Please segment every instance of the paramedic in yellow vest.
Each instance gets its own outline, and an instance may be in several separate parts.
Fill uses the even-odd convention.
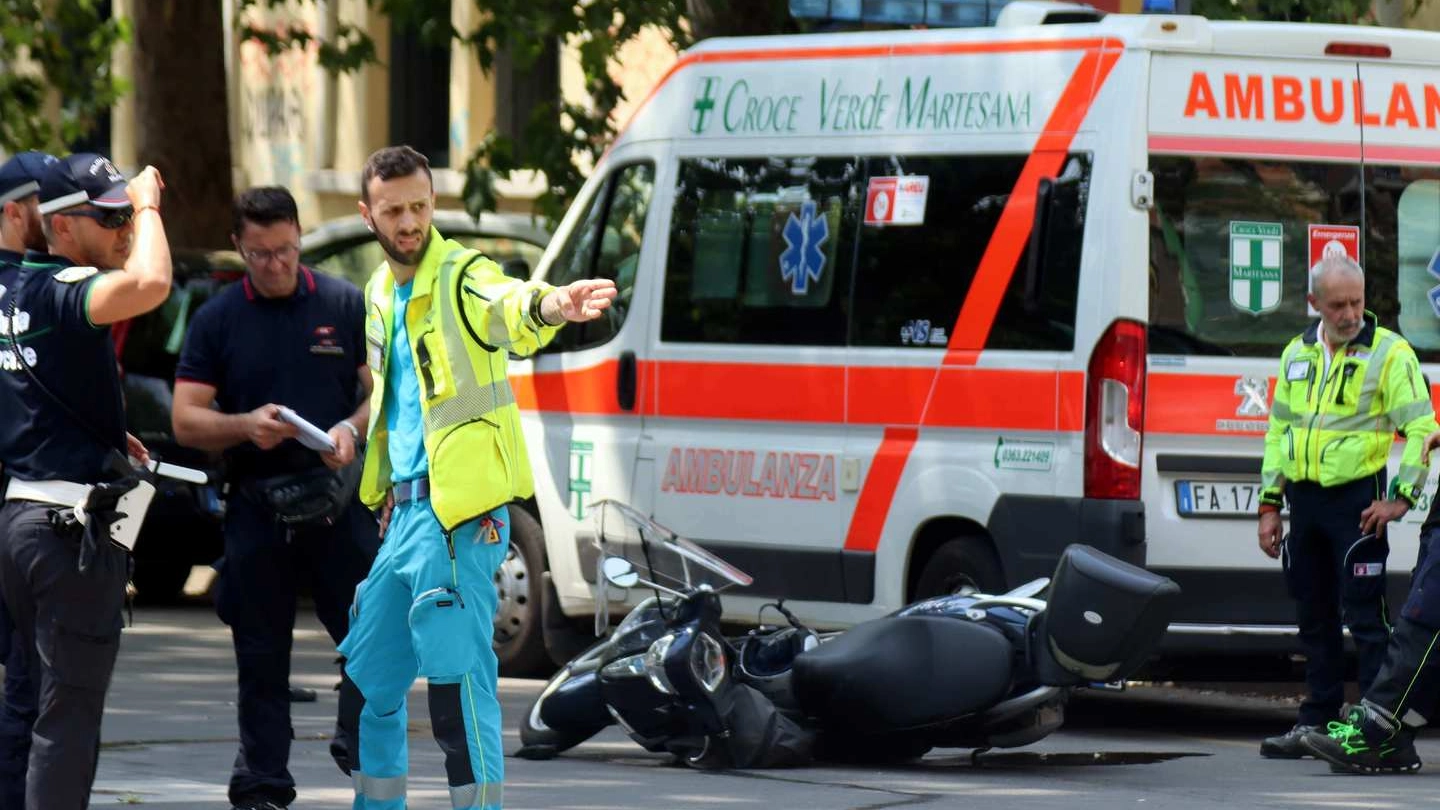
[[[1438,428],[1428,390],[1412,347],[1398,334],[1379,326],[1374,315],[1364,309],[1364,277],[1360,266],[1346,256],[1324,258],[1312,271],[1309,301],[1321,319],[1289,343],[1282,356],[1265,444],[1258,537],[1262,552],[1281,559],[1289,594],[1296,600],[1300,646],[1306,657],[1307,694],[1292,731],[1262,741],[1262,757],[1297,758],[1311,754],[1301,743],[1305,733],[1338,719],[1342,705],[1344,662],[1342,623],[1349,628],[1357,650],[1359,690],[1368,691],[1384,658],[1389,632],[1389,611],[1385,600],[1386,524],[1401,518],[1416,502],[1429,473],[1421,454],[1425,436]],[[1386,489],[1387,463],[1396,431],[1405,435],[1404,454],[1395,478]],[[1280,510],[1288,500],[1290,532],[1284,535]]]
[[[388,258],[366,286],[367,361],[375,379],[360,493],[363,502],[381,512],[382,545],[368,576],[356,589],[349,632],[340,647],[360,696],[342,696],[342,724],[359,732],[349,760],[357,810],[404,810],[408,754],[406,696],[417,675],[427,677],[432,731],[443,752],[453,808],[501,808],[503,772],[496,657],[492,649],[492,622],[497,603],[492,578],[506,555],[509,531],[507,502],[532,495],[532,480],[513,391],[507,378],[508,353],[530,354],[553,338],[559,325],[598,318],[617,293],[611,280],[581,280],[561,288],[507,278],[493,261],[442,236],[431,227],[435,198],[428,159],[406,145],[375,151],[363,166],[360,211]]]

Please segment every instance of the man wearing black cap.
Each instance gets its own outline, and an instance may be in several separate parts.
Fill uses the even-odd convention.
[[[23,807],[27,766],[33,725],[38,711],[38,683],[30,677],[29,659],[34,657],[14,635],[14,622],[0,599],[0,657],[5,667],[4,700],[0,707],[0,810]],[[34,151],[17,154],[0,166],[0,296],[15,284],[27,250],[45,251],[46,246],[38,208],[39,182],[46,168],[57,161],[55,157]],[[5,312],[0,310],[0,337],[8,336],[9,322]]]
[[[40,691],[25,786],[25,810],[80,810],[87,806],[97,760],[103,704],[117,654],[129,561],[126,551],[110,541],[110,525],[121,516],[117,501],[136,484],[128,458],[143,459],[145,449],[126,437],[121,390],[109,324],[148,312],[165,302],[171,283],[171,259],[158,207],[163,186],[157,171],[149,166],[129,184],[105,157],[80,153],[45,167],[38,184],[38,207],[48,252],[26,252],[18,278],[0,297],[6,328],[0,338],[0,455],[7,476],[0,514],[0,591],[23,649],[34,653],[28,668]]]

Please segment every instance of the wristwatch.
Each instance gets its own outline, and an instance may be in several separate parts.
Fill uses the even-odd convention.
[[[357,427],[348,419],[344,419],[337,423],[337,426],[343,426],[348,429],[357,445],[361,442],[361,435]]]

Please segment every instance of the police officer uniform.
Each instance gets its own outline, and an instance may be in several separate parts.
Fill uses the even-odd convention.
[[[9,334],[0,337],[0,457],[6,471],[5,500],[0,509],[0,591],[16,627],[16,644],[34,653],[27,671],[40,689],[25,791],[27,810],[77,810],[86,806],[95,773],[104,700],[118,652],[129,560],[125,550],[65,520],[77,503],[99,504],[93,494],[111,490],[129,474],[121,388],[110,329],[89,323],[86,293],[99,276],[96,268],[76,267],[66,257],[27,252],[17,277],[0,298]],[[96,157],[80,155],[49,167],[39,185],[41,214],[83,203],[102,210],[130,208],[124,181],[110,182],[118,173],[88,173],[82,167]],[[109,534],[104,520],[92,514],[92,522]]]
[[[297,475],[328,475],[318,454],[291,439],[267,451],[246,442],[225,450],[228,491],[224,536],[225,550],[216,592],[216,613],[231,628],[238,669],[240,746],[228,791],[233,805],[288,804],[295,798],[295,782],[287,768],[292,732],[289,702],[290,655],[299,586],[308,581],[319,619],[337,644],[347,635],[349,606],[357,583],[363,579],[379,544],[375,519],[351,492],[348,505],[331,520],[299,524],[282,523],[266,497],[267,491]],[[347,282],[300,267],[296,292],[286,299],[260,296],[247,278],[222,290],[196,313],[190,325],[176,372],[177,382],[190,381],[214,387],[220,412],[245,413],[270,403],[284,404],[323,429],[349,417],[359,403],[359,367],[364,363],[363,340],[364,307],[360,291]]]
[[[24,808],[25,780],[34,722],[38,714],[38,682],[30,677],[30,663],[34,655],[15,634],[14,623],[0,598],[0,657],[5,667],[4,700],[0,707],[0,810]],[[52,155],[32,151],[17,154],[0,167],[0,207],[9,202],[20,202],[37,195],[44,170],[57,161]],[[16,286],[25,254],[0,247],[0,303],[5,301],[5,291]],[[0,309],[0,339],[9,338],[8,309]],[[0,494],[5,482],[0,474]]]
[[[1428,391],[1412,348],[1397,334],[1380,326],[1368,311],[1358,335],[1332,354],[1323,344],[1318,321],[1289,344],[1283,353],[1266,442],[1262,474],[1262,510],[1277,510],[1288,499],[1291,529],[1281,551],[1286,584],[1296,603],[1300,645],[1306,656],[1307,696],[1300,708],[1296,730],[1262,743],[1262,755],[1286,757],[1300,756],[1299,741],[1306,727],[1323,727],[1338,716],[1343,701],[1344,663],[1342,621],[1350,630],[1358,656],[1358,679],[1362,692],[1370,687],[1383,660],[1389,635],[1389,610],[1385,602],[1385,575],[1389,546],[1383,536],[1360,537],[1361,513],[1375,500],[1400,497],[1414,506],[1428,472],[1420,457],[1424,437],[1437,427]],[[1407,436],[1404,455],[1395,480],[1387,487],[1387,463],[1396,430]]]

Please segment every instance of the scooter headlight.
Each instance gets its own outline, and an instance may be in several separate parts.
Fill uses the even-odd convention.
[[[676,636],[672,633],[661,637],[651,644],[644,656],[644,666],[645,672],[651,684],[659,691],[671,695],[675,695],[676,691],[665,672],[664,663],[670,648],[676,640]]]
[[[723,645],[708,634],[700,632],[692,646],[689,657],[691,670],[697,681],[709,692],[714,693],[722,683],[726,672],[727,659]]]
[[[600,670],[603,676],[614,679],[645,676],[646,672],[643,654],[635,654],[618,659],[607,664]]]

